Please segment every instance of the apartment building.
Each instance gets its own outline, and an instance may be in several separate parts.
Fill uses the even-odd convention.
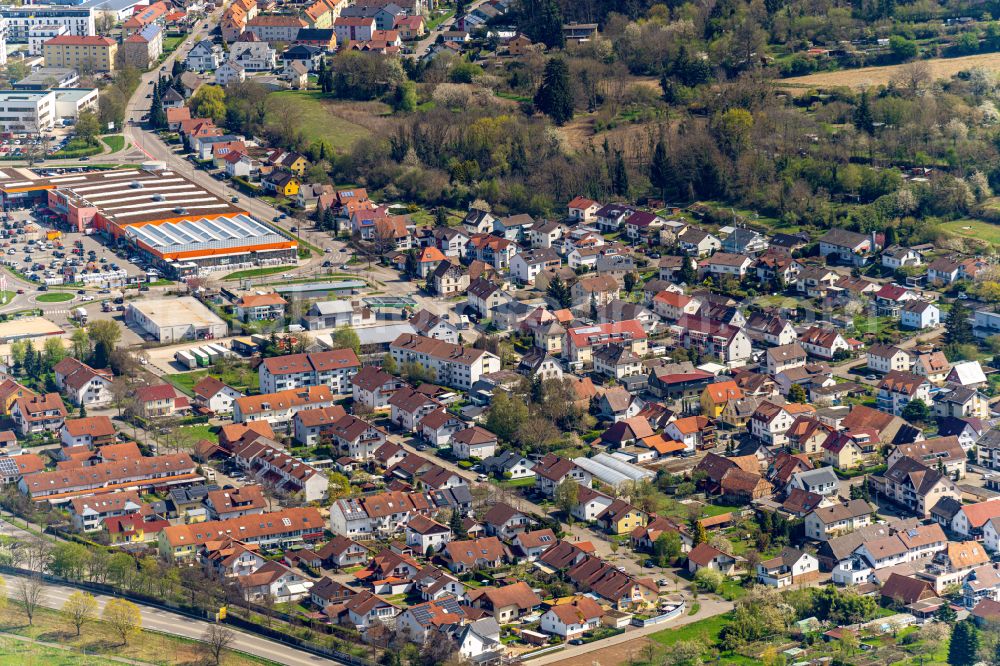
[[[326,385],[292,389],[238,398],[233,403],[233,419],[235,423],[247,423],[257,421],[267,421],[273,428],[284,429],[290,427],[292,419],[299,411],[327,407],[333,404],[334,396]]]
[[[397,364],[401,366],[406,363],[417,363],[425,369],[434,373],[434,383],[467,390],[485,374],[500,371],[501,365],[499,357],[487,351],[467,348],[460,345],[408,333],[403,333],[390,344],[390,352]]]
[[[197,550],[207,542],[224,540],[229,537],[238,537],[243,544],[255,544],[265,548],[285,548],[306,541],[312,541],[323,537],[324,522],[317,509],[310,507],[300,508],[290,508],[262,514],[247,515],[231,519],[182,525],[169,526],[160,533],[158,547],[162,556],[169,558],[186,558],[196,554]]]
[[[61,35],[44,42],[42,48],[44,60],[47,67],[62,67],[75,69],[81,72],[114,72],[118,43],[108,37],[95,35],[89,36],[81,36],[75,35]]]
[[[180,453],[157,456],[133,458],[99,463],[85,467],[37,472],[23,476],[18,485],[21,492],[36,501],[47,500],[52,503],[62,503],[77,497],[121,490],[147,489],[191,482],[199,478],[195,472],[196,466],[187,453]]]
[[[28,43],[29,32],[33,27],[58,25],[65,26],[69,34],[80,36],[91,36],[95,34],[95,20],[93,8],[80,6],[29,4],[20,5],[7,4],[0,7],[0,11],[6,23],[8,42]]]
[[[341,349],[314,353],[295,354],[264,359],[259,368],[260,391],[268,393],[273,393],[290,389],[317,386],[326,386],[338,394],[347,394],[352,392],[351,378],[357,373],[362,365],[352,349]]]

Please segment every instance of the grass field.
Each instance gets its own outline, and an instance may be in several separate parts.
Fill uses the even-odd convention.
[[[205,424],[199,424],[197,425],[190,425],[180,426],[187,436],[193,441],[207,440],[218,443],[218,435],[212,432],[212,426]]]
[[[39,302],[46,303],[55,303],[64,302],[72,300],[75,296],[71,293],[59,292],[49,292],[38,295],[35,299]]]
[[[709,617],[680,627],[670,628],[649,635],[652,640],[665,646],[670,646],[680,641],[693,640],[698,640],[707,645],[715,644],[721,631],[730,622],[728,614]]]
[[[104,659],[99,657],[89,656],[33,643],[23,642],[16,639],[0,636],[0,666],[24,666],[30,664],[43,664],[47,666],[100,666],[108,662]]]
[[[117,152],[123,149],[125,144],[125,140],[123,135],[109,135],[102,137],[102,141],[110,148],[112,152]]]
[[[242,392],[255,391],[259,389],[259,378],[257,373],[244,367],[237,368],[220,374],[214,370],[211,374],[230,386]],[[169,375],[168,380],[177,388],[188,395],[193,395],[193,388],[195,384],[210,373],[207,369]]]
[[[0,610],[0,632],[18,635],[65,646],[77,652],[92,655],[95,659],[60,660],[58,651],[53,651],[51,662],[40,654],[36,660],[12,652],[19,647],[15,639],[4,638],[0,644],[0,665],[13,664],[102,664],[115,663],[99,656],[116,656],[166,666],[203,663],[197,642],[151,632],[141,632],[124,647],[106,624],[97,622],[85,625],[79,638],[66,616],[57,611],[41,608],[36,610],[33,625],[27,625],[25,616],[18,605],[12,602]],[[272,662],[231,652],[225,659],[226,666],[249,666],[253,664],[268,664]],[[29,656],[34,649],[42,650],[42,646],[29,646]],[[10,654],[15,659],[7,659]]]
[[[223,277],[223,280],[232,280],[259,277],[280,273],[287,271],[290,268],[283,266],[271,266],[234,272]]]
[[[1000,226],[986,222],[966,219],[942,223],[939,225],[942,229],[959,236],[984,240],[996,245],[1000,245]]]
[[[352,147],[355,142],[370,135],[370,131],[364,127],[339,116],[336,112],[336,102],[323,98],[319,91],[281,91],[268,94],[268,120],[273,121],[276,107],[284,100],[292,100],[297,107],[301,109],[303,117],[299,126],[308,143],[321,139],[330,143],[336,151],[345,151]]]
[[[736,511],[739,511],[744,507],[734,506],[703,505],[702,510],[702,516],[707,517],[712,517]]]
[[[801,94],[812,88],[850,87],[854,88],[871,87],[887,84],[894,78],[898,77],[905,64],[897,65],[870,67],[831,72],[816,73],[804,76],[787,78],[776,81],[777,86],[788,89],[794,93]],[[961,71],[979,67],[991,70],[1000,69],[1000,53],[989,53],[953,58],[937,58],[921,61],[927,64],[933,79],[948,78]]]

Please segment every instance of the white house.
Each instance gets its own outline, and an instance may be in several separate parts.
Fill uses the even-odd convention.
[[[922,255],[918,252],[908,247],[897,245],[892,245],[884,250],[881,256],[881,262],[883,266],[890,268],[897,269],[906,266],[918,266],[922,264]]]
[[[533,284],[537,276],[544,271],[554,268],[558,268],[561,264],[561,260],[557,253],[551,248],[541,248],[519,252],[512,257],[510,264],[510,272],[512,278],[522,284]]]
[[[893,345],[875,344],[867,351],[867,369],[881,373],[888,373],[892,371],[912,371],[913,360],[909,352]]]
[[[584,632],[591,631],[599,627],[605,612],[599,603],[587,596],[579,596],[567,603],[560,603],[552,607],[542,615],[540,623],[541,631],[548,634],[559,636],[566,640],[570,640],[582,636]]]
[[[193,45],[185,60],[186,69],[193,72],[214,71],[219,67],[222,61],[222,49],[220,45],[215,44],[210,40],[204,39]]]
[[[472,458],[477,458],[484,460],[495,455],[498,442],[496,435],[478,426],[473,426],[456,432],[451,439],[452,450],[457,459],[464,460]]]
[[[110,370],[96,370],[72,357],[67,357],[53,367],[56,385],[75,405],[96,406],[108,405],[111,401],[112,374]]]
[[[904,305],[900,313],[902,327],[910,329],[920,330],[937,326],[941,323],[939,308],[933,304],[924,301],[916,300],[911,300]]]
[[[216,414],[232,413],[234,401],[244,395],[215,377],[205,375],[193,388],[195,403],[208,409]]]
[[[422,515],[415,515],[408,521],[405,532],[407,545],[413,548],[421,555],[426,553],[430,550],[435,551],[439,550],[452,539],[453,535],[450,528]]]
[[[777,557],[760,562],[757,566],[757,579],[760,583],[773,587],[781,588],[810,581],[818,577],[819,571],[819,563],[815,557],[803,551],[793,548],[785,547]]]
[[[215,80],[217,85],[224,86],[228,85],[233,82],[242,82],[246,80],[246,71],[247,67],[242,63],[234,60],[229,60],[220,65],[215,71]],[[245,58],[249,58],[249,52],[245,52]]]

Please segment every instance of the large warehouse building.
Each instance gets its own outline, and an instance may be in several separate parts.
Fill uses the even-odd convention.
[[[73,173],[42,177],[23,169],[11,168],[0,170],[0,191],[5,206],[14,207],[42,204],[63,218],[73,230],[98,229],[115,241],[129,246],[146,255],[168,276],[183,277],[214,271],[296,263],[297,242],[183,176],[154,163],[145,168]]]
[[[127,322],[143,331],[159,342],[170,343],[185,340],[209,340],[225,337],[227,333],[227,325],[224,321],[195,298],[189,296],[158,299],[144,299],[130,303],[125,318]]]

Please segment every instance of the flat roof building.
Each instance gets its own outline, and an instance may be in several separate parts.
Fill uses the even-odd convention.
[[[188,296],[175,298],[145,299],[130,303],[126,315],[126,321],[138,327],[159,342],[175,342],[185,340],[207,340],[225,337],[228,329],[224,321],[195,298]]]
[[[59,67],[40,67],[11,85],[15,90],[33,90],[42,91],[57,88],[74,88],[79,81],[79,74],[75,69]]]
[[[61,5],[47,5],[35,4],[13,5],[5,4],[0,6],[0,13],[7,21],[8,33],[7,37],[10,42],[28,43],[29,29],[34,26],[65,25],[71,35],[90,36],[95,34],[94,12],[90,7],[84,6],[76,7]]]
[[[41,317],[30,317],[0,322],[0,342],[8,343],[23,339],[37,338],[64,334],[66,331],[56,324],[49,320]]]
[[[38,133],[52,128],[56,117],[56,98],[53,91],[4,90],[0,92],[0,128],[6,132],[21,132]]]
[[[117,240],[129,242],[169,276],[182,277],[217,270],[235,270],[252,266],[294,264],[297,259],[297,245],[295,241],[182,175],[152,164],[146,168],[64,174],[42,178],[27,170],[12,168],[0,169],[0,192],[6,205],[23,206],[44,202],[49,209],[64,216],[70,226],[80,231],[94,228]]]

